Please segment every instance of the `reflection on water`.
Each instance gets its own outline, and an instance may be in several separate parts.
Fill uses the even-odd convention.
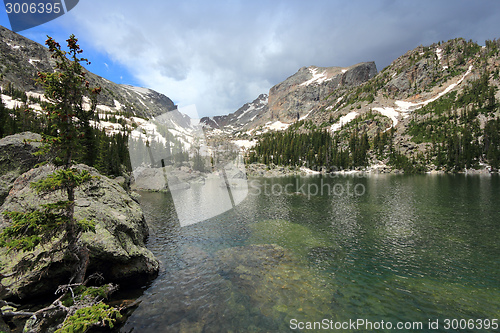
[[[162,270],[158,278],[143,292],[141,304],[121,331],[151,332],[290,332],[290,320],[307,321],[363,319],[375,321],[420,321],[426,324],[431,320],[449,318],[498,318],[500,299],[500,220],[499,177],[374,175],[363,178],[297,178],[259,179],[275,189],[293,184],[288,193],[252,193],[235,209],[206,221],[181,228],[176,218],[171,198],[168,194],[142,193],[141,204],[151,228],[149,247],[162,262]],[[326,184],[362,184],[366,190],[361,196],[324,194],[310,196],[299,191],[302,184]]]

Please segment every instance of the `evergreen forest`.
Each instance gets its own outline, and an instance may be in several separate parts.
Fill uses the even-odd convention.
[[[131,171],[128,148],[128,133],[124,132],[110,135],[106,134],[105,130],[89,125],[88,121],[82,122],[83,129],[83,133],[78,139],[79,143],[74,154],[74,162],[81,163],[94,167],[103,174],[110,176],[118,176],[122,175],[124,171]],[[0,104],[0,138],[10,135],[23,132],[28,131],[45,135],[50,135],[51,127],[51,121],[43,111],[41,112],[32,109],[26,106],[28,101],[40,104],[44,110],[48,107],[47,102],[27,96],[25,92],[16,89],[9,84],[2,92],[4,94],[21,101],[23,105],[11,109],[7,108],[2,101]],[[98,114],[92,114],[88,120],[98,121]]]
[[[413,151],[404,150],[395,143],[397,134],[394,128],[378,129],[369,135],[366,124],[381,116],[371,112],[346,125],[342,130],[333,133],[302,121],[291,125],[286,131],[264,133],[248,157],[248,162],[255,162],[296,167],[305,166],[315,170],[344,170],[365,167],[376,161],[385,161],[394,168],[410,173],[427,172],[430,165],[434,165],[436,169],[451,172],[459,172],[466,169],[479,168],[484,162],[497,171],[500,166],[500,119],[494,115],[500,107],[495,97],[497,88],[490,84],[490,75],[486,72],[459,92],[454,91],[414,111],[404,133],[410,136],[413,143],[420,148]],[[310,127],[309,131],[304,131],[301,127]]]

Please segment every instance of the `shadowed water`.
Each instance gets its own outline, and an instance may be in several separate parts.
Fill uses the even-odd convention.
[[[365,177],[336,177],[258,179],[246,200],[235,209],[206,221],[181,228],[177,222],[171,196],[160,193],[141,193],[140,202],[152,232],[147,245],[162,262],[161,274],[140,296],[142,302],[121,331],[146,332],[278,332],[297,331],[290,322],[320,322],[324,319],[340,322],[361,319],[374,322],[421,322],[425,331],[429,331],[428,322],[438,320],[442,326],[445,319],[500,319],[500,178],[496,176],[417,176],[374,175]],[[325,184],[347,187],[358,185],[358,193],[332,193]],[[314,193],[315,187],[309,184],[315,184],[325,191]],[[468,329],[449,330],[463,333]],[[364,326],[357,331],[371,331]]]

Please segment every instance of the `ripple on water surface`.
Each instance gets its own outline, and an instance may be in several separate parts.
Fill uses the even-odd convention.
[[[121,331],[152,332],[282,332],[290,330],[290,320],[319,321],[324,318],[343,321],[351,319],[364,318],[375,321],[423,321],[448,318],[498,318],[500,305],[500,224],[498,218],[500,203],[500,183],[498,177],[489,178],[444,176],[381,176],[357,180],[366,186],[366,192],[360,197],[322,195],[310,196],[281,194],[272,196],[263,194],[250,196],[236,209],[204,222],[182,228],[178,225],[169,195],[158,193],[143,193],[140,201],[151,229],[151,235],[148,246],[162,262],[162,272],[141,297],[142,302]],[[284,186],[287,182],[298,184],[294,178],[267,180]],[[333,179],[332,182],[346,182],[350,179]]]

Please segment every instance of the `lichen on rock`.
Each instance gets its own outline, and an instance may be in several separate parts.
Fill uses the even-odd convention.
[[[6,198],[12,186],[15,179],[23,173],[27,171],[43,160],[43,157],[33,155],[33,153],[39,150],[42,144],[41,141],[41,135],[29,132],[25,132],[8,136],[0,139],[0,204]]]

